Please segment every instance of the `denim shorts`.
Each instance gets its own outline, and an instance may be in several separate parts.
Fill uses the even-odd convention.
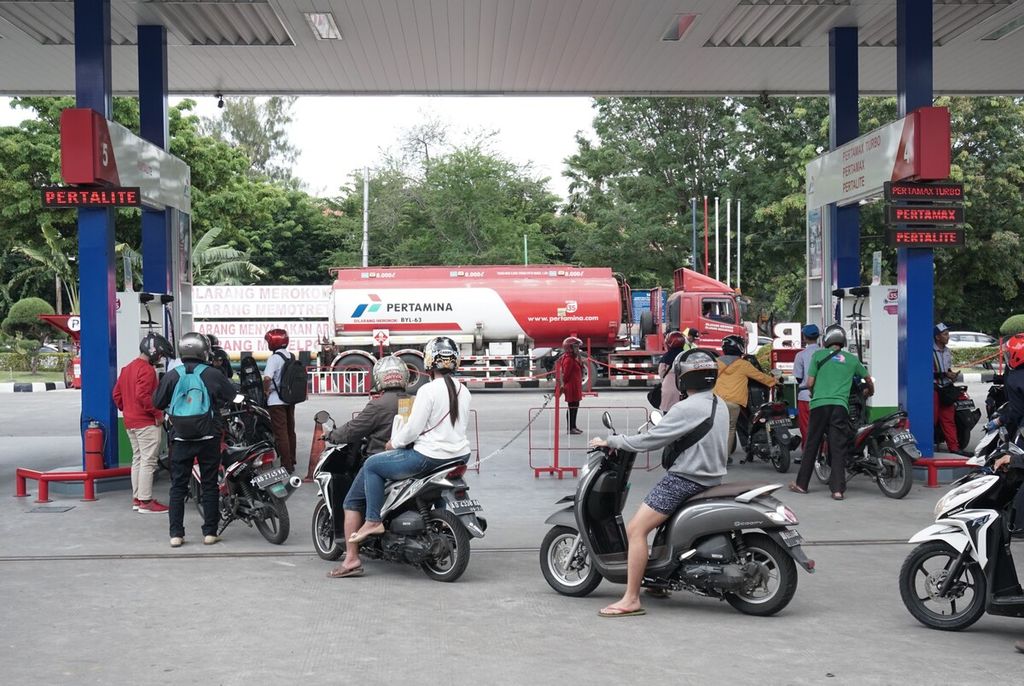
[[[688,499],[704,491],[707,487],[675,474],[669,473],[657,482],[649,494],[645,497],[644,503],[654,510],[664,515],[672,515]]]

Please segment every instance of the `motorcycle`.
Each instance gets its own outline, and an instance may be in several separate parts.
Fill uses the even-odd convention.
[[[924,625],[938,630],[959,631],[971,626],[986,613],[1003,616],[1024,617],[1024,596],[1012,558],[1010,522],[1015,498],[1022,481],[1020,470],[994,472],[992,463],[1002,455],[1024,456],[1024,437],[1020,433],[1012,441],[1004,427],[982,438],[968,464],[975,470],[955,482],[934,508],[936,522],[915,534],[908,542],[920,544],[908,555],[900,571],[899,584],[902,599],[909,612]]]
[[[908,427],[907,412],[897,411],[871,422],[864,422],[865,410],[863,393],[856,384],[851,391],[850,406],[851,423],[854,434],[853,443],[846,466],[848,480],[859,474],[863,474],[874,480],[883,494],[890,498],[901,499],[910,491],[913,483],[913,462],[922,456]],[[816,458],[814,470],[819,481],[828,485],[832,468],[826,437]]]
[[[967,392],[967,386],[956,386],[959,395],[954,403],[954,415],[958,442],[961,449],[967,450],[970,442],[972,430],[980,420],[981,412]],[[940,424],[936,420],[934,432],[936,443],[943,441],[943,434]]]
[[[792,422],[786,403],[777,400],[776,388],[771,388],[766,401],[759,404],[751,415],[745,407],[740,411],[745,425],[745,430],[741,432],[737,430],[739,436],[743,437],[746,456],[740,463],[750,462],[757,458],[771,463],[778,472],[785,473],[790,469],[791,453],[800,443],[800,436],[791,432]],[[750,396],[753,400],[755,394],[752,388]]]
[[[782,485],[735,483],[712,487],[686,501],[657,531],[642,583],[644,587],[665,590],[684,590],[725,601],[740,612],[765,617],[779,612],[790,602],[797,588],[796,562],[812,573],[816,564],[802,553],[797,516],[784,504],[770,495]],[[577,598],[590,594],[604,579],[621,584],[627,581],[627,537],[621,513],[628,496],[630,476],[637,453],[604,447],[590,451],[592,458],[582,472],[576,493],[557,502],[569,503],[546,520],[551,526],[540,547],[540,568],[548,584],[560,594]],[[602,419],[605,426],[614,433],[610,416],[605,412]],[[653,414],[655,424],[660,414]]]
[[[429,472],[406,479],[387,483],[381,515],[386,530],[383,535],[370,537],[360,544],[360,554],[370,558],[419,566],[429,578],[444,582],[455,582],[465,571],[469,563],[471,537],[482,538],[487,527],[486,520],[477,514],[482,508],[478,501],[468,498],[468,487],[463,479],[467,466],[461,459],[437,463]],[[320,493],[311,518],[314,547],[319,557],[326,560],[338,560],[344,552],[342,503],[364,459],[360,446],[327,444],[316,465],[313,478]],[[319,411],[314,419],[324,426],[325,438],[335,426],[329,412]]]
[[[989,389],[985,401],[986,415],[987,421],[991,421],[1002,406],[1006,403],[1005,376],[1001,374],[993,374],[992,384]]]
[[[226,421],[225,444],[222,451],[222,463],[218,478],[220,520],[217,535],[221,535],[231,522],[239,520],[256,529],[269,543],[282,544],[288,538],[290,527],[289,515],[285,501],[301,484],[301,478],[288,473],[282,466],[274,467],[277,456],[273,441],[269,413],[264,407],[255,404],[243,395],[234,397],[234,409],[223,410],[221,414]],[[193,465],[189,493],[202,516],[200,467],[197,463]]]

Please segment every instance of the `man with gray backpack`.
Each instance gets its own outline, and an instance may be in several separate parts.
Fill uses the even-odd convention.
[[[221,371],[211,365],[211,347],[209,341],[202,333],[190,332],[183,335],[177,348],[182,364],[166,373],[153,395],[153,406],[165,411],[171,425],[169,430],[171,483],[169,501],[170,546],[177,548],[184,543],[184,502],[194,461],[200,466],[204,544],[211,545],[218,542],[217,530],[219,522],[218,473],[220,467],[222,430],[218,418],[217,410],[233,400],[236,390]]]

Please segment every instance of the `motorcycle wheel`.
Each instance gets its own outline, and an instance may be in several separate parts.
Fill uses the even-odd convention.
[[[336,538],[334,528],[335,524],[325,501],[320,499],[314,509],[312,519],[312,540],[318,556],[322,559],[330,561],[337,561],[344,552],[344,547]]]
[[[789,446],[780,444],[778,457],[772,457],[772,463],[776,471],[780,473],[785,473],[789,471],[791,460],[791,454]]]
[[[787,606],[795,593],[798,580],[796,566],[792,558],[766,534],[748,534],[743,536],[746,549],[740,559],[741,563],[754,562],[764,566],[768,576],[764,588],[759,587],[748,591],[727,594],[725,598],[732,607],[745,614],[756,616],[769,616],[777,613]]]
[[[814,469],[815,474],[819,481],[824,484],[829,484],[832,469],[828,453],[824,444],[815,460]]]
[[[453,582],[460,578],[467,568],[470,557],[470,535],[455,515],[446,510],[433,510],[429,516],[426,523],[428,530],[433,536],[442,538],[446,549],[440,557],[433,557],[422,563],[423,572],[433,580],[444,582]]]
[[[258,531],[268,542],[278,545],[282,544],[288,538],[290,527],[290,519],[285,502],[272,495],[264,494],[264,501],[271,506],[272,514],[268,514],[262,519],[258,518],[254,519],[253,523]]]
[[[582,562],[579,570],[567,570],[563,564],[578,533],[573,529],[563,526],[555,526],[546,535],[540,547],[540,564],[543,575],[548,584],[560,594],[572,597],[584,597],[594,591],[602,581],[602,577],[594,567],[588,552],[581,544],[576,557]]]
[[[913,477],[913,465],[910,458],[890,444],[886,443],[881,446],[880,470],[876,477],[876,483],[885,496],[895,499],[900,499],[907,495],[912,487]]]
[[[915,548],[906,559],[900,571],[899,582],[901,596],[905,606],[915,619],[930,628],[948,631],[957,631],[965,629],[981,618],[985,611],[987,580],[976,561],[972,560],[962,567],[959,578],[954,583],[946,597],[938,597],[937,591],[959,554],[953,547],[943,541],[929,541]]]

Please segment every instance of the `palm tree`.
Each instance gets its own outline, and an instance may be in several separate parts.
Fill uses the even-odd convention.
[[[56,275],[61,281],[68,300],[70,314],[79,314],[79,295],[77,270],[72,261],[77,253],[77,248],[71,240],[63,238],[52,225],[44,224],[40,229],[45,242],[45,247],[37,247],[21,244],[15,246],[14,250],[23,254],[35,263],[18,272],[6,285],[6,289],[13,289],[26,280],[35,276],[44,275],[48,276]]]
[[[266,273],[249,260],[249,254],[226,245],[217,246],[212,244],[223,229],[216,227],[207,231],[194,245],[192,251],[192,272],[194,285],[241,285],[257,281]],[[142,258],[140,253],[124,243],[120,243],[115,247],[118,254],[126,255],[135,270],[141,270]]]

